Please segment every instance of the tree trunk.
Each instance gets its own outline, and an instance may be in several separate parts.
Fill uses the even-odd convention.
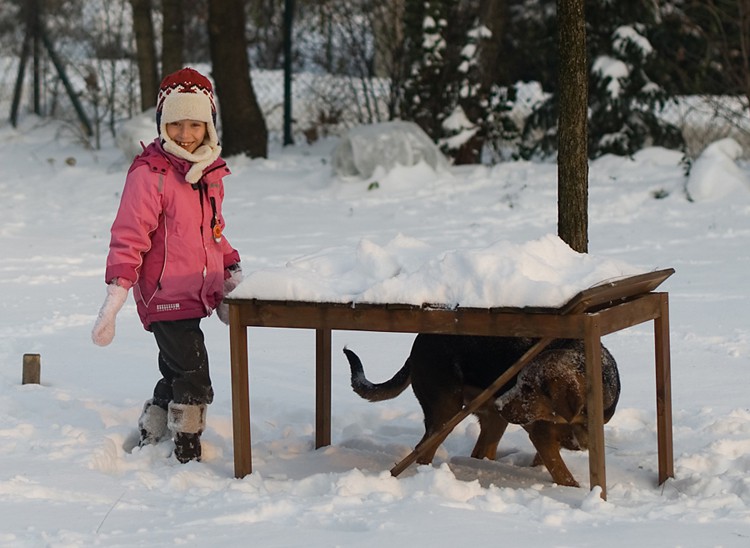
[[[184,68],[184,13],[182,0],[162,0],[163,27],[162,28],[162,78],[167,75]]]
[[[243,0],[209,0],[208,26],[213,74],[221,116],[223,153],[228,156],[242,154],[252,157],[267,157],[267,128],[254,91],[251,80],[245,33],[245,15]]]
[[[560,57],[559,88],[558,155],[558,236],[574,250],[583,253],[588,252],[588,182],[587,127],[588,83],[586,54],[586,42],[584,0],[557,0],[557,11],[559,26],[559,53]]]
[[[130,0],[133,12],[133,26],[136,42],[137,61],[139,72],[141,99],[141,110],[144,111],[156,105],[159,83],[153,25],[151,15],[151,0]]]

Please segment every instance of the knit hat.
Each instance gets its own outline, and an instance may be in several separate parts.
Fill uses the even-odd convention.
[[[184,68],[165,77],[161,83],[157,99],[156,114],[157,128],[165,150],[194,164],[185,176],[189,183],[196,183],[202,175],[204,169],[210,165],[219,157],[221,150],[216,129],[216,110],[212,86],[209,80],[195,69]],[[207,126],[206,137],[202,145],[191,153],[176,144],[169,136],[166,130],[166,124],[182,120],[195,120],[205,122]]]

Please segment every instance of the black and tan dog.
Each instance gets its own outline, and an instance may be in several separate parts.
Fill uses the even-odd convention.
[[[588,448],[585,369],[585,355],[582,340],[556,340],[534,359],[509,383],[475,413],[479,420],[480,433],[471,457],[495,459],[499,442],[509,422],[522,425],[537,451],[533,465],[544,464],[558,485],[579,486],[560,456],[560,449],[581,450]],[[393,399],[411,385],[424,413],[425,434],[419,444],[438,431],[470,401],[517,361],[535,343],[534,339],[453,335],[419,334],[414,341],[410,355],[401,369],[390,380],[375,385],[366,378],[361,361],[353,351],[344,349],[350,365],[352,387],[359,396],[372,402]],[[616,361],[602,345],[603,403],[605,423],[613,416],[620,392],[620,383]],[[432,462],[438,443],[417,461],[424,465]]]

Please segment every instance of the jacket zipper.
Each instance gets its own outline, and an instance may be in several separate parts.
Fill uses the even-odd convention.
[[[206,248],[204,237],[204,223],[205,219],[204,198],[204,192],[206,193],[206,197],[208,197],[207,187],[206,189],[200,181],[194,185],[196,185],[199,193],[201,210],[200,237],[204,252],[204,263],[202,275],[203,279],[203,286],[200,293],[201,300],[207,313],[210,314],[211,310],[207,303],[204,293],[206,276],[207,276],[208,252]]]
[[[218,219],[216,201],[214,196],[208,196],[208,190],[199,182],[194,185],[198,185],[198,189],[200,197],[201,209],[201,236],[203,233],[203,220],[205,219],[204,204],[204,192],[205,192],[211,206],[212,216],[210,225],[212,236],[216,243],[220,243],[222,236],[222,229]]]

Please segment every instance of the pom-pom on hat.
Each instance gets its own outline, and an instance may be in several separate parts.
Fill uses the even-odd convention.
[[[216,129],[216,109],[211,82],[202,74],[192,68],[184,68],[165,77],[161,83],[157,99],[156,112],[156,122],[160,137],[164,142],[164,150],[194,163],[194,168],[189,171],[186,177],[190,183],[197,182],[205,168],[218,158],[221,150]],[[203,144],[191,154],[174,142],[167,134],[166,124],[181,120],[195,120],[205,122],[207,126],[206,137]]]

